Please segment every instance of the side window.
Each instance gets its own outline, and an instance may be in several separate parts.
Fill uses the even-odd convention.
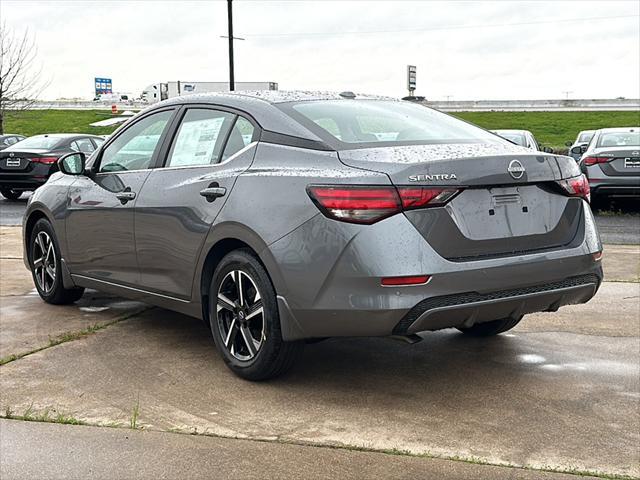
[[[5,140],[5,144],[10,145],[12,145],[18,142],[21,139],[18,137],[9,137]]]
[[[208,109],[194,109],[188,109],[183,118],[166,163],[166,167],[210,165],[219,162],[222,145],[233,122],[235,115],[230,113]]]
[[[90,139],[86,138],[78,139],[72,142],[70,146],[72,150],[81,152],[89,154],[93,152],[95,148],[94,147]]]
[[[165,129],[173,113],[172,109],[150,115],[127,128],[109,145],[103,151],[100,163],[100,172],[109,172],[146,169],[150,167],[154,152]]]
[[[96,148],[100,147],[105,141],[105,139],[101,138],[93,138],[93,141],[96,146]]]
[[[236,121],[230,134],[222,156],[222,162],[239,151],[249,144],[252,140],[255,129],[251,123],[244,118],[239,116]]]

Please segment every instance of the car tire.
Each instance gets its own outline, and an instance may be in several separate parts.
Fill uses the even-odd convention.
[[[238,376],[245,379],[255,381],[265,380],[282,375],[291,369],[302,352],[303,341],[283,342],[275,291],[267,272],[253,252],[248,249],[240,249],[227,254],[220,262],[214,272],[209,293],[209,316],[210,326],[216,346],[227,366]]]
[[[481,323],[477,323],[470,327],[458,327],[458,330],[467,335],[477,337],[484,337],[493,336],[507,331],[513,328],[522,320],[523,316],[521,316],[514,318],[508,318],[486,322]]]
[[[21,196],[22,192],[7,188],[4,188],[0,189],[0,194],[4,197],[9,200],[15,201],[16,200]]]
[[[48,303],[58,305],[70,304],[80,299],[84,292],[84,288],[76,287],[69,289],[64,287],[62,277],[61,254],[53,228],[47,219],[40,219],[35,224],[29,240],[29,263],[36,288],[41,298]]]

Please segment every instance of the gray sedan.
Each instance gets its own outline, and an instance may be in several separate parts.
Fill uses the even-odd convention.
[[[50,304],[64,304],[78,300],[89,287],[148,302],[202,319],[210,328],[219,353],[233,372],[247,379],[260,380],[282,374],[296,363],[305,341],[335,336],[396,336],[419,342],[417,333],[452,327],[471,336],[492,336],[512,329],[527,313],[556,310],[564,305],[586,302],[594,296],[602,280],[601,245],[588,202],[588,186],[576,163],[569,157],[549,155],[523,148],[450,116],[412,103],[352,94],[272,91],[236,94],[189,95],[158,103],[119,128],[89,159],[80,151],[59,159],[60,170],[30,198],[24,221],[24,257],[40,297]]]
[[[586,130],[578,133],[575,142],[568,142],[565,144],[569,149],[569,155],[577,161],[579,161],[581,157],[584,150],[575,147],[587,146],[591,140],[596,130]]]
[[[530,131],[526,130],[503,129],[501,130],[492,130],[492,132],[518,145],[537,151],[543,151],[547,153],[553,153],[550,148],[541,146]]]
[[[609,128],[596,131],[588,147],[581,146],[573,147],[572,154],[582,154],[579,164],[583,172],[588,178],[592,197],[619,196],[640,196],[640,126],[630,128]]]

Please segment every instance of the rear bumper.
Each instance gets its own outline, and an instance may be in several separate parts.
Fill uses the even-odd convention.
[[[286,340],[304,338],[342,336],[381,336],[460,326],[533,312],[552,310],[571,303],[585,303],[595,294],[602,279],[602,267],[592,256],[602,249],[591,212],[584,208],[585,235],[579,245],[551,251],[453,263],[441,257],[424,239],[404,215],[397,215],[367,227],[340,223],[318,216],[269,247],[285,284],[277,286],[283,335]],[[381,277],[429,274],[432,278],[427,284],[407,287],[381,287]],[[575,278],[588,278],[584,283],[574,284]],[[454,298],[454,303],[441,303]]]
[[[14,174],[8,174],[2,173],[0,176],[0,188],[8,188],[16,190],[34,190],[48,181],[48,175],[36,175]]]
[[[640,175],[606,175],[598,165],[587,167],[587,175],[589,182],[592,195],[619,195],[640,196]]]
[[[610,184],[598,183],[590,183],[591,193],[593,197],[598,195],[605,196],[610,195],[623,196],[640,196],[640,183],[636,185],[624,185],[612,183]]]
[[[394,328],[393,333],[399,335],[451,327],[470,327],[475,324],[506,318],[517,318],[524,314],[545,311],[556,311],[562,306],[573,304],[585,303],[594,296],[601,282],[602,275],[590,274],[571,278],[561,281],[528,287],[481,294],[475,292],[430,298],[421,302],[408,312]]]

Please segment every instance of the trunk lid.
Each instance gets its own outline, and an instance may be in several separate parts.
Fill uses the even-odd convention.
[[[461,192],[443,207],[406,211],[405,215],[431,246],[442,256],[452,261],[464,261],[482,258],[506,256],[565,247],[580,240],[583,202],[579,199],[566,196],[557,187],[556,181],[581,175],[575,161],[569,157],[555,156],[515,146],[499,144],[460,144],[456,145],[401,146],[339,151],[341,162],[350,166],[385,173],[395,185],[404,185],[426,187],[452,186],[461,188]]]
[[[19,171],[23,172],[32,170],[32,159],[45,157],[50,158],[58,157],[58,155],[51,153],[49,149],[41,149],[31,148],[33,149],[17,150],[4,150],[0,151],[0,171],[10,172]]]
[[[598,149],[593,156],[611,158],[605,163],[599,163],[599,166],[605,175],[612,176],[636,176],[640,175],[640,146],[634,146],[632,147],[611,147],[604,149]]]

